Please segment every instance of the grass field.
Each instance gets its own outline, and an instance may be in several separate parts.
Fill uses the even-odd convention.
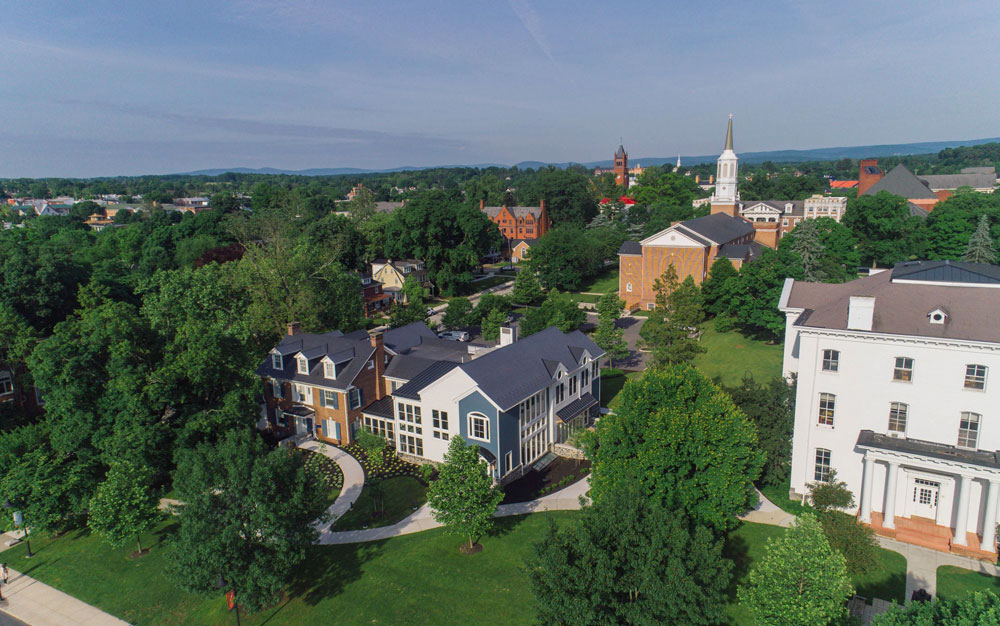
[[[281,603],[255,616],[244,616],[242,624],[271,626],[329,624],[333,618],[338,624],[455,625],[495,622],[507,625],[528,625],[535,621],[534,602],[523,570],[533,544],[543,537],[550,519],[563,526],[576,518],[575,512],[552,512],[500,519],[493,534],[482,539],[483,553],[464,557],[457,549],[462,539],[437,529],[373,543],[312,547]],[[128,558],[131,547],[113,550],[86,531],[73,532],[56,539],[34,539],[35,558],[25,561],[23,544],[4,554],[10,566],[135,624],[177,626],[188,624],[219,626],[231,624],[234,617],[226,613],[222,596],[206,598],[180,590],[169,576],[165,542],[176,522],[166,521],[144,539],[152,552],[137,561]],[[786,532],[782,528],[745,523],[731,535],[725,553],[737,563],[730,601],[735,602],[736,587],[763,552],[766,539]],[[905,562],[901,556],[882,551],[884,570],[871,580],[855,580],[860,595],[900,600],[904,591]],[[726,608],[733,624],[749,624],[746,612],[732,603]]]
[[[937,571],[937,591],[939,599],[956,599],[969,593],[980,591],[989,591],[1000,595],[1000,578],[995,577],[985,574],[951,566],[940,566]]]
[[[500,284],[515,280],[515,274],[505,274],[503,275],[496,275],[492,277],[470,283],[469,293],[477,293]]]
[[[750,372],[759,383],[781,375],[783,354],[782,344],[769,345],[765,342],[748,338],[735,331],[720,334],[715,331],[713,324],[707,323],[702,326],[701,344],[708,351],[695,357],[693,364],[703,373],[714,380],[728,386],[737,386],[746,372]]]
[[[579,292],[584,293],[602,293],[617,292],[619,288],[619,271],[618,267],[609,267],[603,272],[580,287]]]
[[[614,410],[618,403],[618,395],[627,380],[640,376],[643,372],[627,372],[617,369],[604,369],[601,373],[601,399],[602,405],[610,409]]]
[[[426,501],[426,487],[413,477],[402,476],[383,480],[381,484],[384,494],[382,500],[383,511],[381,516],[375,517],[371,487],[367,483],[351,510],[335,522],[334,527],[337,531],[379,527],[393,524],[405,518]]]

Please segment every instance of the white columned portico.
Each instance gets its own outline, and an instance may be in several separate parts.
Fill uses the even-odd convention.
[[[968,476],[960,474],[958,484],[958,495],[957,504],[958,508],[956,520],[956,525],[953,536],[953,543],[957,545],[967,546],[967,538],[968,516],[971,485],[972,479]]]
[[[896,462],[889,462],[886,480],[886,487],[883,511],[883,527],[889,529],[895,529],[895,507],[897,487],[897,481],[899,464]]]
[[[991,480],[988,484],[988,494],[987,496],[983,530],[983,536],[980,548],[984,551],[991,552],[995,551],[997,516],[998,495],[1000,495],[1000,482]]]
[[[866,454],[863,459],[863,475],[860,501],[860,521],[867,524],[871,524],[871,508],[873,477],[875,467],[875,461]]]

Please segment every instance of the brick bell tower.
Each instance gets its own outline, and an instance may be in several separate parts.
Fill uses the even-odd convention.
[[[627,190],[629,183],[628,155],[620,141],[619,147],[614,156],[614,171],[616,184],[623,187]]]

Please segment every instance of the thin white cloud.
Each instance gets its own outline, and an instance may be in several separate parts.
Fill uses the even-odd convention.
[[[548,58],[553,64],[557,64],[543,30],[541,19],[538,13],[530,3],[526,0],[508,0],[509,5],[524,27],[540,49]]]

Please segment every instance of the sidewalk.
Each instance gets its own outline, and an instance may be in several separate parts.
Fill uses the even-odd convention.
[[[318,452],[334,460],[340,468],[344,477],[343,485],[337,498],[327,511],[329,518],[327,522],[316,526],[322,536],[329,533],[331,527],[334,522],[349,511],[357,500],[364,486],[365,478],[363,469],[358,461],[344,450],[315,440],[311,440],[301,445],[301,448]]]
[[[9,584],[2,587],[4,600],[0,605],[0,611],[7,614],[32,626],[127,626],[128,623],[17,571],[9,565],[10,573]],[[7,550],[6,541],[13,536],[6,534],[0,546],[0,550]],[[17,565],[30,567],[30,560],[19,559]]]

